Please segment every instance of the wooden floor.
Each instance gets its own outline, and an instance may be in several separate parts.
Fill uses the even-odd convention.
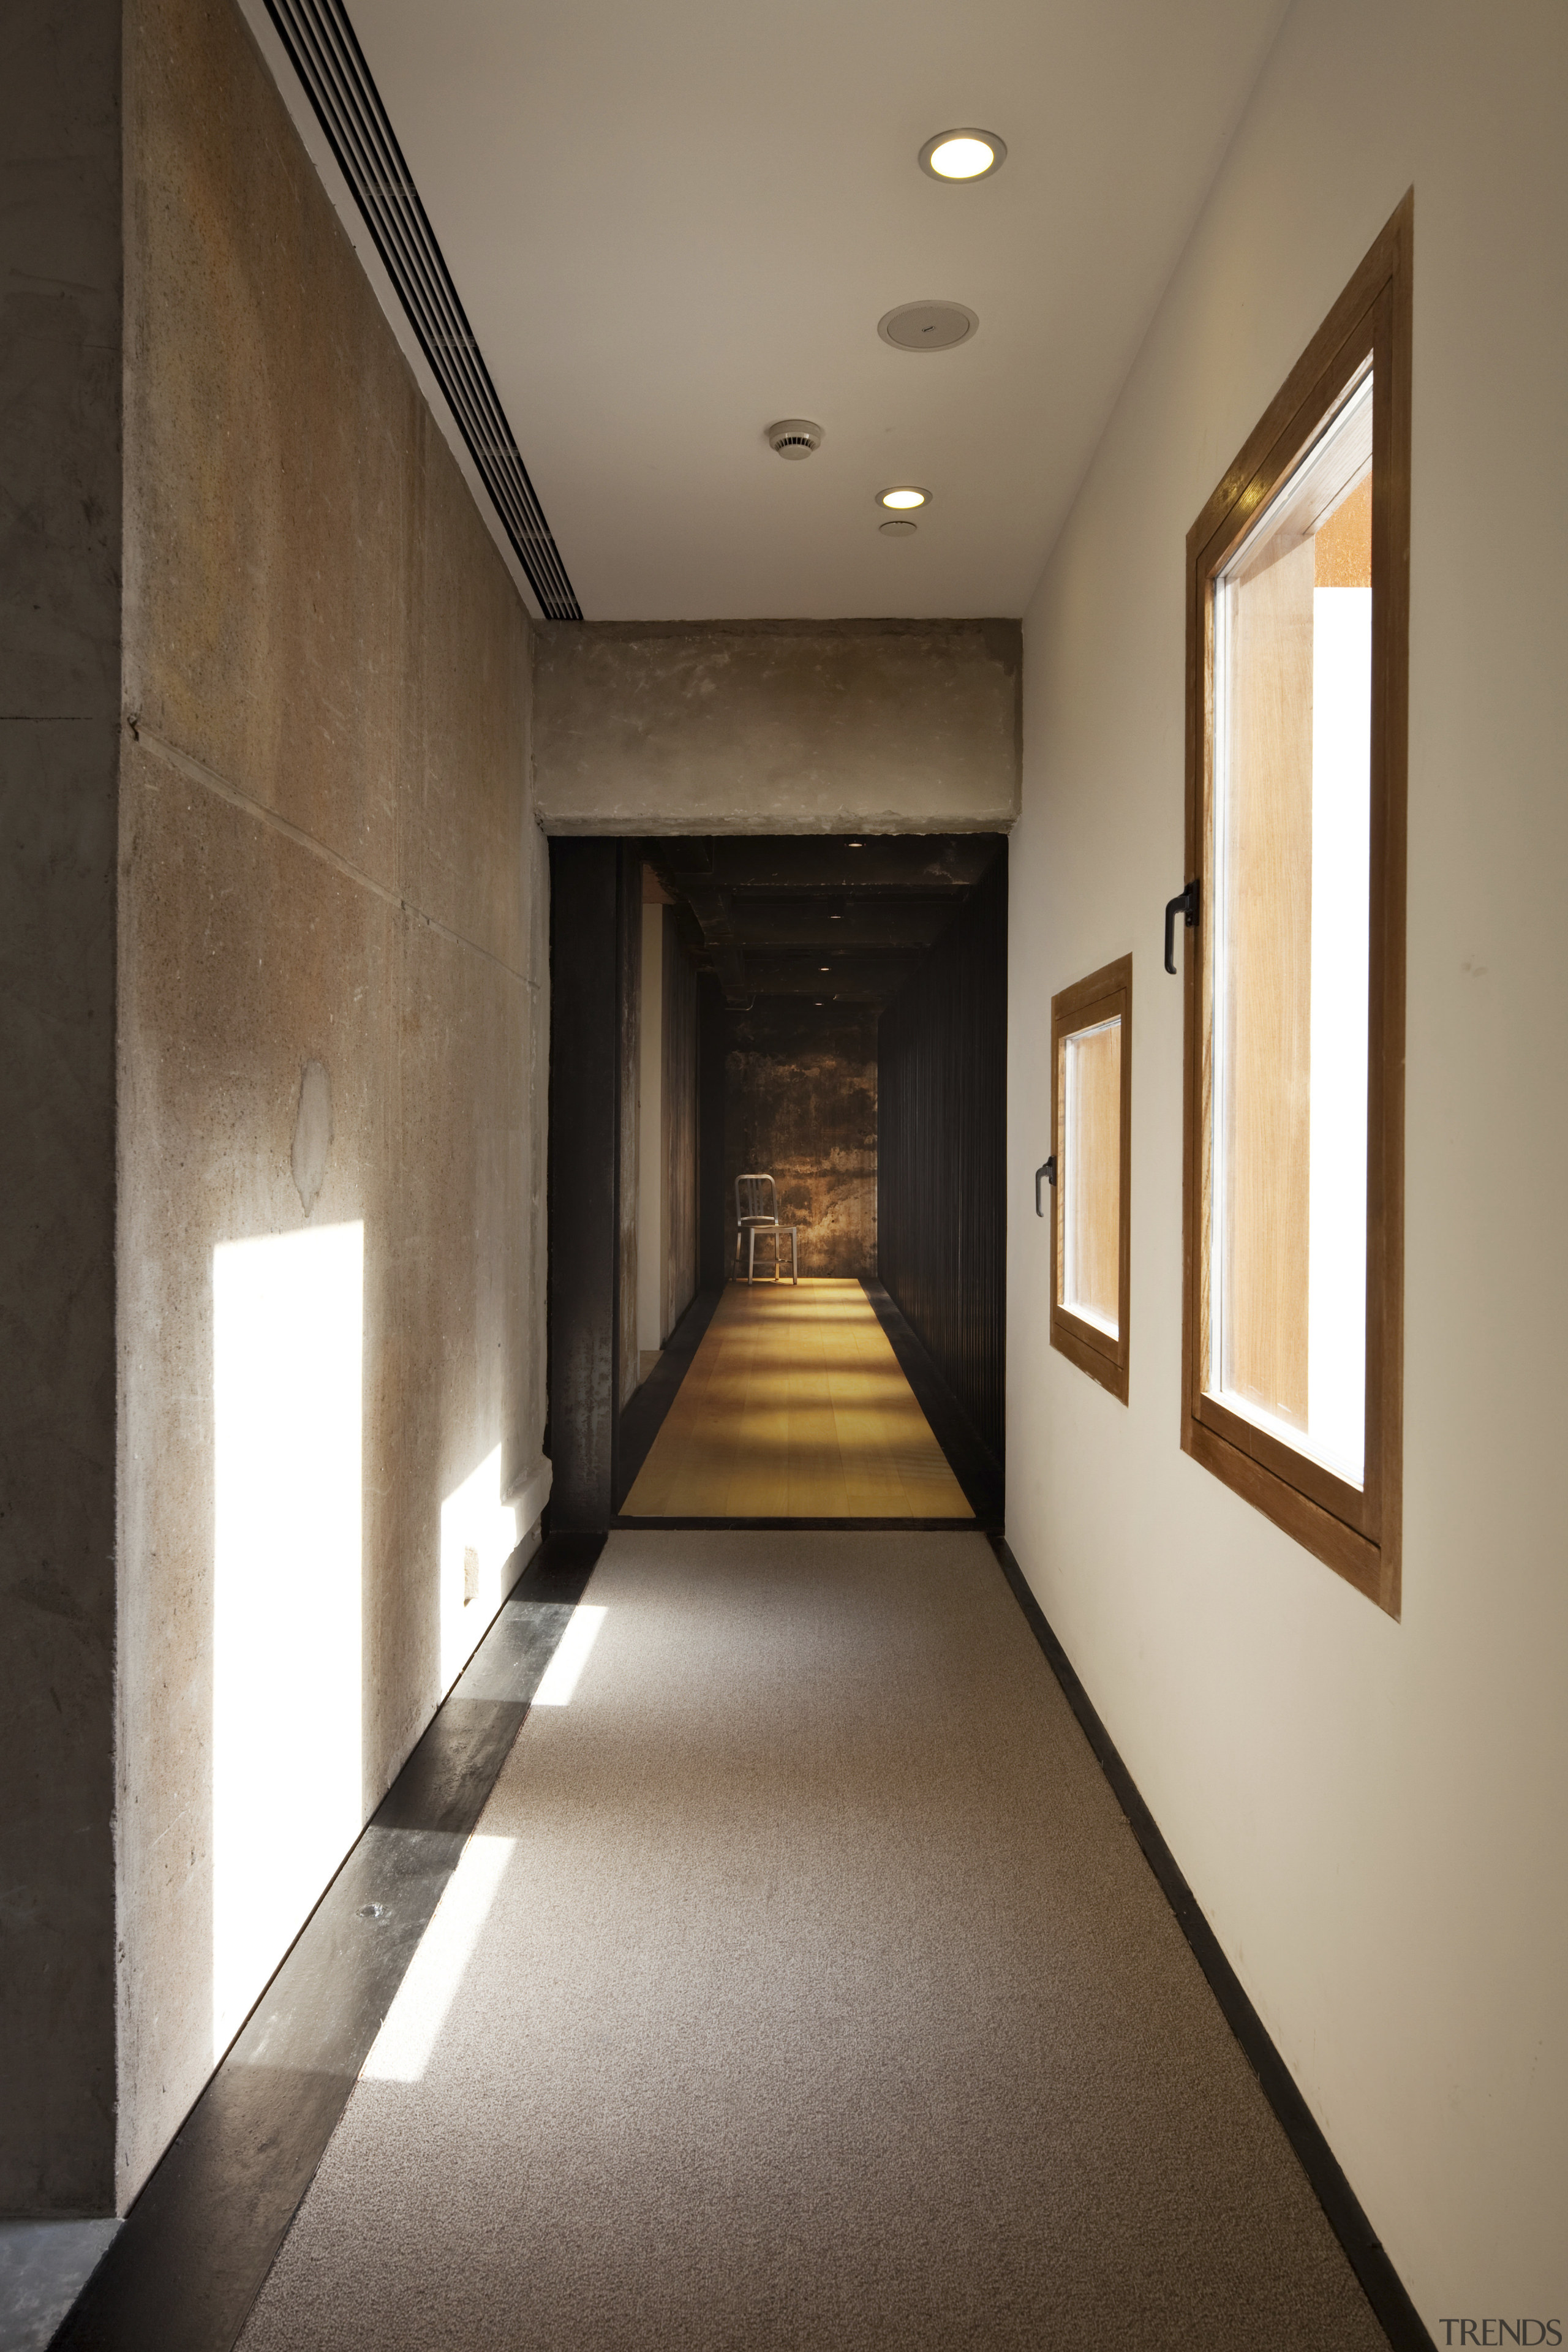
[[[972,1519],[973,1512],[922,1412],[858,1281],[804,1278],[799,1285],[730,1282],[654,1444],[621,1509],[631,1517],[896,1517]]]

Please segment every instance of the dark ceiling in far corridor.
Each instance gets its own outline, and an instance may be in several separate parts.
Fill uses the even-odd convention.
[[[759,997],[788,997],[815,1003],[881,1006],[890,1003],[1002,849],[999,834],[911,835],[689,836],[649,841],[643,852],[676,906],[683,937],[700,967],[716,974],[729,1007],[744,1010]]]

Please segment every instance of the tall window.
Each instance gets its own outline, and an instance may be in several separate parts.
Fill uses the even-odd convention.
[[[1128,1304],[1130,1255],[1131,958],[1123,958],[1052,998],[1054,1207],[1051,1239],[1051,1343],[1125,1402],[1128,1395]]]
[[[1186,1449],[1388,1609],[1398,1608],[1405,752],[1408,482],[1410,201],[1407,197],[1190,534],[1188,852],[1201,913],[1187,969]]]

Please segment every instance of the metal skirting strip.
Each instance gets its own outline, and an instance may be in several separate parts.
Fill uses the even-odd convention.
[[[412,325],[546,618],[581,621],[582,611],[475,336],[342,0],[267,0],[268,10],[353,194]]]
[[[231,2352],[421,1940],[603,1549],[603,1536],[550,1536],[524,1571],[166,2151],[52,2341],[52,2352]]]

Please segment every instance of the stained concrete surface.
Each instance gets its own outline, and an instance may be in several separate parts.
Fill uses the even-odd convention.
[[[780,1221],[798,1224],[799,1271],[807,1276],[861,1276],[877,1273],[877,1009],[868,1006],[813,1008],[790,999],[761,999],[751,1013],[726,1015],[725,1124],[727,1269],[733,1266],[735,1179],[741,1172],[765,1171],[774,1176]]]
[[[121,2226],[114,2218],[72,2221],[0,2222],[0,2352],[46,2352],[60,2323]]]
[[[1016,621],[795,622],[542,625],[536,634],[534,784],[541,818],[549,831],[629,834],[1005,830],[1017,814],[1020,771],[1021,635]]]
[[[127,17],[126,700],[135,726],[123,762],[121,954],[120,2011],[118,2198],[132,2197],[205,2082],[213,2053],[214,1249],[231,1241],[359,1223],[363,1228],[361,1818],[388,1787],[449,1680],[439,1596],[442,1505],[499,1447],[500,1491],[542,1469],[545,873],[528,796],[530,660],[527,617],[230,0],[134,0]],[[278,1692],[278,1739],[317,1737]]]
[[[114,1459],[115,860],[120,667],[121,226],[120,0],[8,0],[0,18],[0,1040],[8,1088],[0,1141],[0,2214],[89,2214],[108,2208],[112,2184],[114,1987],[112,1851]]]

